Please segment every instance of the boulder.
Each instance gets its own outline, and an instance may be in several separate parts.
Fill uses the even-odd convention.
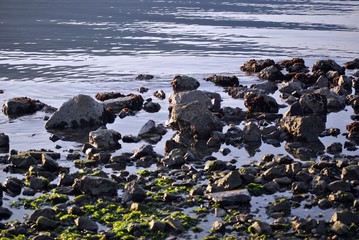
[[[95,96],[96,99],[103,102],[104,101],[109,99],[120,98],[118,97],[123,97],[127,96],[119,92],[104,92],[102,93],[97,93]]]
[[[144,100],[141,95],[133,94],[128,94],[127,96],[115,98],[106,100],[103,102],[105,109],[111,109],[113,112],[118,113],[122,111],[120,110],[127,109],[134,111],[138,111],[142,109],[142,107]]]
[[[274,61],[270,59],[260,60],[251,59],[243,64],[240,68],[241,71],[254,73],[259,72],[265,68],[271,66],[275,64],[275,62]]]
[[[11,196],[16,196],[20,194],[22,189],[22,186],[23,184],[21,180],[16,178],[17,177],[9,177],[7,178],[6,178],[3,184],[2,184],[5,191],[5,192]]]
[[[18,97],[16,98],[10,99],[2,106],[2,110],[4,114],[11,118],[21,117],[20,116],[33,114],[38,111],[43,110],[50,112],[53,112],[57,110],[41,102],[40,101],[25,97]]]
[[[349,61],[345,63],[344,62],[344,67],[347,69],[359,69],[359,60],[358,58],[356,59],[352,60],[354,61]]]
[[[185,91],[188,91],[197,89],[200,85],[200,83],[194,78],[184,75],[176,75],[172,81],[171,83],[174,93]]]
[[[284,76],[280,69],[274,65],[267,67],[260,71],[258,75],[259,78],[271,81],[282,80],[284,79]]]
[[[166,96],[165,92],[161,89],[158,90],[153,93],[154,96],[162,100],[166,98]]]
[[[326,116],[327,112],[327,100],[326,96],[320,94],[314,93],[310,93],[308,94],[304,94],[300,97],[299,102],[301,105],[303,109],[305,115],[313,115],[311,114],[322,116]]]
[[[209,193],[206,195],[210,200],[223,206],[233,205],[248,204],[249,204],[251,200],[251,196],[247,189],[241,189],[239,190],[225,191],[221,192]]]
[[[28,170],[29,167],[37,164],[37,160],[29,153],[20,153],[17,155],[10,155],[9,158],[9,162],[12,163],[15,168],[23,169],[24,170]]]
[[[0,133],[0,153],[5,153],[9,152],[10,143],[9,136],[4,133]]]
[[[109,179],[101,177],[91,176],[83,176],[82,178],[78,179],[75,180],[73,186],[75,190],[81,192],[85,194],[90,194],[96,196],[100,196],[104,195],[115,196],[117,195],[118,183]]]
[[[196,136],[200,139],[208,139],[213,131],[222,131],[223,126],[220,120],[206,107],[205,107],[203,102],[196,101],[188,104],[182,104],[174,105],[172,108],[169,122],[168,122],[171,127],[191,136]]]
[[[278,113],[279,108],[278,104],[274,98],[265,94],[259,94],[248,92],[250,93],[245,94],[244,99],[244,104],[247,108],[249,112],[259,112],[274,113]]]
[[[221,94],[204,91],[196,90],[192,90],[194,91],[189,91],[177,93],[170,96],[169,99],[170,106],[169,108],[171,113],[171,110],[174,106],[179,105],[186,105],[191,103],[197,101],[203,104],[203,108],[207,108],[211,110],[212,111],[217,111],[220,109],[220,105],[222,100],[220,95]]]
[[[109,150],[118,149],[122,146],[117,142],[121,139],[121,134],[116,131],[110,129],[106,129],[106,127],[101,127],[95,131],[91,131],[89,134],[89,142],[90,144],[98,149],[103,150]]]
[[[319,135],[325,130],[326,125],[325,121],[322,117],[314,116],[286,116],[288,117],[283,117],[280,122],[282,127],[292,136],[299,139],[306,141],[311,142],[318,140]]]
[[[266,82],[258,84],[254,84],[249,87],[251,88],[261,90],[265,91],[263,92],[267,94],[273,93],[278,90],[278,88],[276,84],[272,82],[268,81],[266,81]]]
[[[261,131],[257,123],[252,121],[246,123],[243,129],[243,133],[242,135],[244,142],[261,142]]]
[[[46,123],[45,126],[46,129],[55,129],[78,128],[83,128],[104,125],[109,122],[113,122],[115,116],[109,112],[105,110],[104,105],[98,102],[89,96],[80,94],[65,102],[50,118]]]
[[[161,163],[166,167],[173,168],[181,168],[181,166],[185,164],[184,153],[179,149],[173,149],[168,155],[161,159]]]
[[[74,220],[75,224],[79,230],[84,230],[93,232],[97,232],[98,228],[98,227],[97,223],[93,221],[86,217],[82,216],[80,216]]]
[[[312,71],[313,73],[317,72],[326,73],[329,71],[336,71],[340,74],[338,75],[344,75],[345,73],[345,68],[339,65],[333,60],[327,59],[329,60],[320,60],[315,63],[314,64],[312,67]]]
[[[303,90],[304,86],[304,84],[302,82],[298,81],[291,81],[289,82],[283,83],[279,89],[280,92],[285,93],[291,94],[296,91],[300,91]]]
[[[125,203],[132,201],[135,202],[139,202],[143,201],[146,197],[146,192],[138,183],[134,182],[130,182],[126,184],[124,188],[125,190],[122,197],[122,201]]]
[[[237,77],[235,76],[221,76],[213,75],[211,76],[203,79],[206,81],[210,81],[217,85],[224,87],[237,86],[239,85],[239,81]]]
[[[239,171],[235,170],[230,172],[222,178],[219,179],[212,184],[210,185],[208,185],[207,190],[209,192],[220,192],[225,191],[232,190],[242,185],[242,180]]]
[[[160,111],[161,107],[160,104],[156,103],[152,101],[146,101],[143,106],[143,109],[147,112],[152,113]]]
[[[249,228],[252,234],[258,234],[258,236],[263,235],[272,235],[273,233],[272,227],[267,223],[260,221],[255,221]]]
[[[345,224],[350,225],[354,223],[354,224],[358,224],[359,222],[359,214],[357,213],[355,213],[349,210],[341,210],[343,211],[338,211],[333,214],[330,221],[331,222],[333,223],[339,221]]]

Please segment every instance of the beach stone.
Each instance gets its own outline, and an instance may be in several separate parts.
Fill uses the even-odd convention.
[[[326,151],[331,154],[337,154],[342,152],[343,148],[343,147],[342,143],[338,142],[334,142],[327,146]]]
[[[342,181],[349,181],[358,180],[359,178],[359,166],[355,165],[351,165],[343,168],[340,176]]]
[[[251,229],[251,233],[256,234],[260,235],[259,236],[264,234],[265,235],[272,235],[273,233],[272,227],[267,223],[265,222],[259,221],[255,221],[249,228]]]
[[[49,183],[48,182],[45,178],[41,177],[35,177],[33,176],[28,179],[29,184],[29,188],[30,188],[36,191],[40,191],[45,189],[47,188]]]
[[[160,232],[164,232],[166,227],[166,224],[164,222],[157,220],[151,220],[149,223],[149,228],[151,231],[155,231],[155,232],[159,231]]]
[[[265,94],[260,94],[250,93],[250,92],[244,95],[244,104],[246,108],[247,108],[249,112],[259,112],[274,113],[278,113],[279,108],[278,104],[274,98]]]
[[[318,223],[315,219],[311,218],[300,218],[296,216],[296,217],[293,218],[292,222],[292,226],[294,230],[299,232],[308,233],[312,232],[317,227]]]
[[[9,158],[9,162],[12,163],[15,168],[17,168],[27,170],[29,167],[37,164],[37,160],[29,153],[25,153],[21,154],[21,153],[17,155],[10,155]]]
[[[286,175],[285,168],[286,170],[286,166],[284,165],[279,165],[271,167],[263,172],[262,175],[265,179],[272,180],[276,178],[280,178],[285,176]]]
[[[261,131],[257,123],[252,121],[246,123],[243,129],[243,133],[242,137],[245,142],[261,142]]]
[[[218,76],[214,74],[214,75],[211,76],[203,79],[206,81],[210,81],[214,83],[216,85],[224,87],[237,86],[239,85],[239,81],[237,77],[233,75],[234,76]]]
[[[289,202],[288,199],[284,198],[280,198],[272,202],[271,201],[267,207],[266,212],[270,217],[276,218],[280,216],[282,217],[289,216],[291,212],[291,207]]]
[[[46,123],[45,126],[46,129],[55,129],[78,128],[91,127],[96,126],[100,126],[112,121],[113,123],[114,117],[112,114],[105,110],[104,106],[89,96],[80,94],[65,102],[50,118]]]
[[[85,194],[90,194],[96,196],[100,196],[104,195],[115,196],[117,195],[118,184],[114,181],[107,178],[92,176],[83,176],[82,178],[78,179],[75,180],[73,186],[75,190],[76,191],[81,192]]]
[[[263,60],[259,60],[251,59],[243,64],[240,68],[241,71],[254,73],[259,72],[265,68],[271,66],[275,64],[274,60],[268,59]]]
[[[161,107],[161,105],[152,101],[146,101],[143,106],[143,110],[147,111],[145,112],[154,113],[160,111]]]
[[[205,107],[202,102],[196,101],[185,105],[183,104],[176,105],[172,107],[170,119],[169,124],[172,128],[177,129],[183,133],[187,134],[190,136],[196,136],[200,139],[208,139],[213,131],[222,131],[223,126],[220,120]]]
[[[55,219],[56,215],[56,213],[54,209],[47,207],[43,207],[45,208],[39,209],[34,210],[32,214],[30,215],[29,220],[31,222],[36,222],[39,217],[41,216],[45,217],[49,219]]]
[[[153,148],[153,146],[148,144],[149,145],[143,145],[140,147],[134,150],[133,151],[133,155],[132,153],[131,159],[140,159],[142,157],[147,156],[151,156],[156,157],[157,154],[156,153]]]
[[[156,125],[155,121],[151,120],[149,120],[144,124],[146,125],[143,125],[138,134],[138,136],[145,139],[155,137],[159,135],[163,135],[167,133],[167,131],[163,125],[162,124]]]
[[[82,216],[80,216],[74,220],[75,224],[79,230],[84,230],[93,232],[97,232],[98,231],[98,227],[97,223],[93,221],[86,217]]]
[[[251,196],[247,189],[242,189],[238,190],[235,190],[219,192],[212,193],[208,193],[206,196],[211,200],[223,206],[227,206],[244,204],[248,204],[251,200]]]
[[[309,94],[304,94],[300,97],[299,102],[304,110],[304,114],[307,115],[313,115],[311,114],[318,115],[322,115],[326,116],[327,112],[327,101],[326,96],[319,94],[315,93],[311,93]]]
[[[13,212],[9,210],[10,209],[4,207],[0,207],[0,220],[6,220],[10,218],[12,216]]]
[[[315,87],[322,88],[329,88],[330,86],[330,85],[329,81],[327,77],[323,75],[321,75],[316,81],[314,84]]]
[[[337,64],[334,60],[329,59],[327,60],[320,60],[314,63],[312,67],[312,71],[313,73],[318,72],[326,73],[329,71],[336,71],[340,74],[338,75],[344,75],[345,73],[345,68]]]
[[[125,203],[132,201],[135,202],[142,202],[146,197],[146,192],[138,183],[134,182],[130,182],[125,185],[124,190],[125,190],[122,197],[122,201]]]
[[[59,170],[60,168],[59,164],[48,154],[44,153],[42,155],[42,166],[47,170],[51,172],[55,172]]]
[[[128,94],[127,96],[110,99],[104,101],[103,104],[105,108],[106,109],[110,109],[114,112],[116,113],[120,113],[122,109],[128,109],[134,111],[138,111],[142,109],[143,104],[144,100],[141,95],[135,94]]]
[[[294,137],[308,142],[312,142],[317,141],[319,136],[325,129],[325,121],[322,117],[314,116],[286,116],[288,117],[283,117],[280,121],[281,125],[288,133]]]
[[[355,138],[359,137],[359,122],[357,121],[351,123],[347,125],[346,124],[346,129],[349,133],[348,137],[351,138],[351,137]]]
[[[350,77],[343,75],[341,75],[338,80],[337,84],[339,85],[337,86],[343,87],[350,95],[352,91],[352,79]]]
[[[341,180],[335,180],[337,181],[330,182],[328,185],[328,189],[333,192],[337,192],[339,191],[346,192],[350,192],[351,190],[351,184],[349,182]]]
[[[171,83],[174,93],[185,91],[188,91],[197,89],[200,85],[200,84],[195,78],[184,75],[176,75],[173,79]]]
[[[39,216],[36,221],[36,225],[39,230],[51,230],[55,229],[58,225],[58,224],[55,220],[51,219],[48,218],[43,216]]]
[[[358,58],[351,61],[347,61],[349,62],[344,63],[344,67],[347,69],[359,69],[359,60]]]
[[[4,153],[9,152],[10,143],[9,136],[4,133],[0,133],[0,153]]]
[[[223,177],[219,179],[212,184],[208,185],[207,190],[209,192],[221,192],[225,191],[232,190],[242,185],[242,181],[241,176],[238,170],[233,170],[235,171],[231,171]]]
[[[102,93],[97,93],[95,96],[96,99],[103,102],[104,101],[109,99],[120,98],[118,97],[123,97],[127,96],[119,92],[104,92]]]
[[[339,221],[336,221],[331,227],[331,231],[332,231],[336,234],[341,235],[339,236],[345,235],[349,232],[349,228],[348,225],[345,224]]]
[[[154,78],[154,76],[150,74],[138,74],[135,78],[135,80],[150,80]]]
[[[21,116],[33,114],[38,111],[43,110],[47,110],[45,111],[53,112],[57,110],[43,103],[38,100],[36,100],[26,97],[17,97],[8,100],[3,104],[2,109],[3,113],[9,117],[12,118],[16,118]]]
[[[326,179],[320,176],[316,175],[313,179],[310,184],[312,188],[312,192],[317,195],[321,196],[326,194],[328,190],[328,183]]]
[[[347,225],[353,224],[351,223],[358,224],[359,222],[359,214],[357,213],[355,213],[349,210],[342,210],[340,211],[336,211],[332,216],[330,222],[334,223],[338,221],[339,221]]]
[[[270,66],[269,66],[260,71],[258,75],[259,78],[271,81],[282,80],[284,79],[284,76],[280,69],[274,65]]]
[[[300,91],[303,90],[304,86],[304,84],[302,82],[298,81],[291,81],[289,82],[283,83],[279,89],[280,92],[282,93],[286,93],[291,94],[296,91]]]
[[[7,177],[3,183],[2,185],[6,193],[7,193],[11,196],[16,196],[20,194],[22,189],[22,186],[23,184],[21,180],[15,177]]]
[[[307,193],[309,188],[308,185],[303,182],[293,182],[291,186],[291,189],[294,194],[298,194]]]
[[[225,230],[225,225],[222,221],[218,221],[218,220],[214,222],[211,227],[211,231],[214,232],[224,232]]]
[[[179,168],[183,165],[185,164],[184,155],[184,153],[179,149],[173,149],[168,155],[161,159],[161,163],[166,167],[173,168]]]
[[[178,219],[167,218],[165,221],[166,225],[170,227],[169,228],[173,230],[178,233],[181,233],[186,231],[186,230],[183,225],[181,221]]]
[[[176,93],[170,96],[169,99],[170,106],[169,107],[171,113],[171,108],[178,105],[186,105],[197,101],[203,104],[203,108],[207,108],[213,111],[217,111],[220,109],[220,105],[222,100],[220,95],[221,94],[204,91],[196,90],[192,90],[194,91],[189,91]]]
[[[273,93],[278,90],[278,88],[276,84],[272,82],[268,81],[266,81],[266,82],[258,84],[254,84],[250,86],[250,88],[262,90],[267,94]]]
[[[158,90],[153,93],[154,96],[162,100],[166,98],[166,96],[165,92],[161,89]]]
[[[107,128],[103,126],[94,131],[89,132],[89,143],[96,148],[102,150],[108,150],[117,149],[121,148],[121,146],[118,142],[121,138],[121,134],[116,131],[111,129],[107,129]]]

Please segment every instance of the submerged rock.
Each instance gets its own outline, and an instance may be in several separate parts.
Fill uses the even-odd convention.
[[[239,81],[237,77],[235,76],[221,76],[213,75],[211,76],[203,79],[206,81],[210,81],[217,85],[224,87],[235,86],[239,85]]]
[[[105,107],[105,109],[111,109],[113,112],[118,113],[122,111],[120,110],[127,109],[134,111],[138,111],[142,109],[143,104],[144,100],[141,95],[133,94],[128,94],[127,96],[110,99],[104,101],[103,103]]]
[[[43,110],[47,111],[48,112],[52,112],[56,111],[56,109],[45,104],[41,102],[40,101],[25,97],[18,97],[9,100],[2,106],[2,110],[4,114],[12,118],[20,117],[20,116],[33,114],[38,111]]]
[[[241,71],[254,73],[259,72],[265,68],[271,66],[275,64],[275,62],[274,61],[270,59],[260,60],[251,59],[243,64],[240,68]]]
[[[115,116],[109,112],[105,109],[103,104],[99,103],[89,96],[80,94],[65,102],[50,118],[46,123],[45,126],[46,129],[55,129],[78,128],[83,128],[88,127],[99,126],[104,125],[109,122],[113,122]]]

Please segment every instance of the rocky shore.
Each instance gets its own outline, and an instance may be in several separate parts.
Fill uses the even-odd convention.
[[[222,239],[359,239],[359,158],[357,154],[359,135],[359,58],[340,66],[333,60],[318,60],[310,69],[300,57],[277,62],[270,60],[249,60],[240,67],[241,71],[261,79],[261,83],[245,86],[237,76],[213,75],[200,80],[184,75],[176,75],[171,82],[172,92],[166,92],[160,89],[153,92],[153,98],[144,99],[142,94],[151,90],[150,86],[142,86],[137,93],[125,94],[118,92],[98,92],[94,98],[83,94],[77,95],[65,102],[57,109],[37,100],[24,97],[9,99],[2,107],[3,114],[12,119],[42,111],[46,113],[44,128],[52,134],[49,141],[55,142],[76,135],[85,135],[86,140],[81,149],[70,151],[65,155],[53,149],[41,149],[22,151],[10,149],[11,140],[4,129],[0,136],[0,161],[9,176],[1,184],[0,239]],[[143,110],[154,115],[160,111],[165,100],[168,104],[168,118],[161,124],[149,118],[138,133],[125,135],[110,128],[118,118],[127,119]],[[263,153],[260,162],[249,162],[237,168],[236,159],[227,161],[214,156],[218,151],[223,156],[230,154],[232,148],[245,148],[249,153],[258,151],[262,143],[284,147],[288,154]],[[328,114],[343,111],[347,108],[352,108],[355,114],[351,116],[352,122],[343,129],[327,127]],[[243,102],[245,109],[235,106],[223,106],[220,93],[200,90],[203,81],[214,83],[233,99]],[[154,148],[170,131],[175,132],[164,143],[164,154],[157,153]],[[125,152],[118,153],[124,143],[143,143],[141,147]],[[344,135],[345,142],[335,141],[326,146],[319,139]],[[155,76],[141,74],[136,77],[136,81],[149,80]],[[305,216],[297,213],[308,209],[312,214]],[[354,153],[349,155],[342,154],[343,150]],[[18,219],[11,218],[15,214],[23,217]],[[141,169],[136,171],[129,171],[133,167]],[[262,205],[265,213],[259,213]],[[74,167],[68,167],[68,162],[72,163]]]

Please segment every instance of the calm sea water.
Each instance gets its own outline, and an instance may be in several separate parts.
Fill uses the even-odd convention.
[[[342,64],[359,56],[359,1],[290,0],[229,0],[225,1],[197,0],[166,1],[160,0],[0,0],[0,88],[5,91],[0,97],[1,104],[11,97],[24,96],[38,99],[57,108],[67,99],[79,93],[92,95],[101,91],[120,91],[124,93],[136,92],[137,87],[148,86],[150,91],[144,94],[144,98],[150,98],[155,90],[163,89],[170,93],[170,82],[174,74],[188,74],[201,80],[207,74],[237,74],[242,84],[250,84],[259,80],[255,77],[246,76],[238,70],[241,64],[252,58],[260,59],[267,58],[279,60],[297,57],[303,57],[309,67],[317,60],[331,58]],[[0,132],[4,132],[10,136],[11,148],[22,150],[33,148],[53,148],[60,144],[64,150],[81,144],[74,142],[61,142],[53,143],[47,139],[51,135],[44,130],[43,112],[17,119],[9,119],[0,113]],[[136,117],[119,119],[110,127],[124,134],[136,134],[147,119],[153,118],[159,123],[164,123],[168,117],[167,100],[163,100],[161,112],[155,115],[141,111]],[[141,72],[156,75],[152,81],[134,81],[134,77]],[[201,81],[201,88],[222,93],[223,89]],[[223,93],[224,104],[241,106],[242,102],[231,100]],[[265,145],[263,151],[285,151],[281,148],[277,149]],[[249,156],[234,151],[231,157]],[[348,117],[339,122],[344,126],[351,121]],[[163,144],[157,144],[156,149],[163,152]],[[334,120],[329,119],[328,124],[339,124]],[[133,144],[127,149],[134,149]]]

